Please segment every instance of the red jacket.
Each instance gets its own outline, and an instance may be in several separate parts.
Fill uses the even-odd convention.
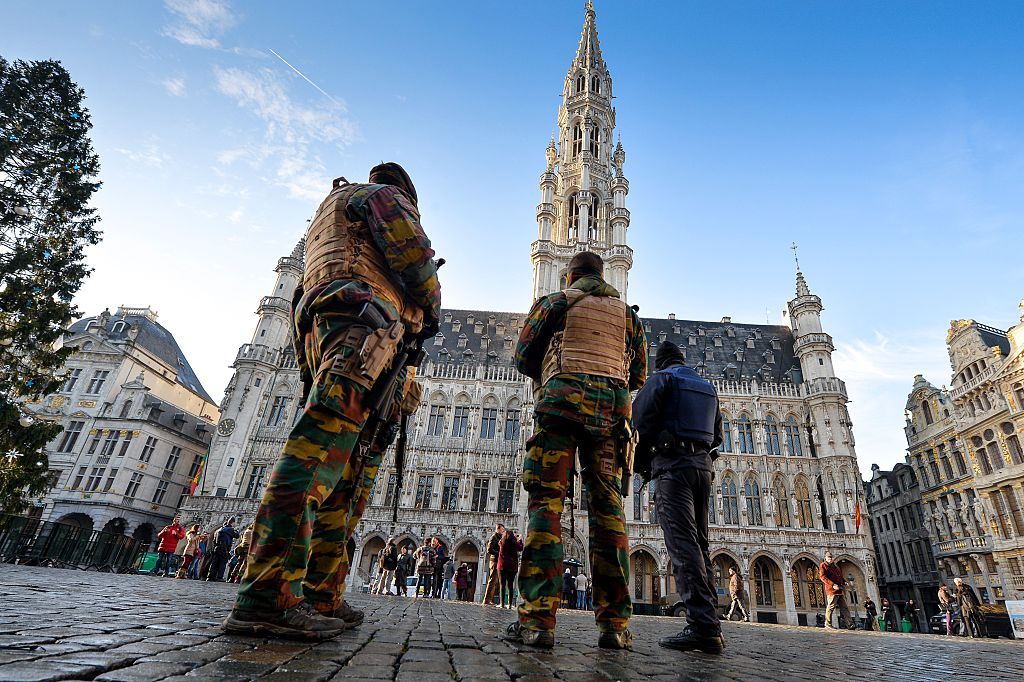
[[[824,585],[826,594],[830,595],[834,595],[843,591],[845,587],[845,580],[840,569],[836,563],[829,564],[828,562],[822,562],[819,567],[819,576]]]
[[[515,536],[510,536],[501,540],[497,565],[499,572],[506,573],[516,573],[519,569],[519,558],[524,546],[522,541],[515,538]]]
[[[158,551],[171,553],[175,552],[178,544],[185,536],[186,532],[183,526],[179,524],[171,524],[163,528],[157,535],[160,540]]]

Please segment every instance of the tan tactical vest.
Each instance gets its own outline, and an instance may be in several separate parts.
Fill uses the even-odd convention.
[[[351,196],[363,186],[356,184],[341,184],[332,191],[320,206],[308,230],[305,243],[305,266],[302,286],[306,292],[323,283],[341,279],[354,279],[367,283],[375,294],[395,306],[408,330],[417,334],[423,327],[423,310],[404,295],[404,288],[373,240],[369,227],[363,220],[352,220],[347,210]]]
[[[566,289],[565,293],[569,304],[563,329],[554,335],[544,357],[541,384],[545,383],[555,375],[563,373],[575,373],[603,376],[624,381],[628,380],[629,360],[626,341],[627,325],[626,304],[619,298],[588,295],[576,289]]]

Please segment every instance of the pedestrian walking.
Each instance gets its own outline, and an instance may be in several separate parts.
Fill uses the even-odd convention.
[[[730,578],[729,581],[729,590],[731,602],[726,618],[731,621],[734,613],[738,609],[744,621],[748,621],[749,617],[743,605],[743,600],[745,596],[743,580],[740,573],[731,565],[728,570]]]
[[[885,631],[895,632],[899,632],[898,616],[895,607],[888,598],[883,597],[881,603],[882,617],[885,627]]]
[[[947,583],[941,583],[937,594],[939,603],[940,610],[944,615],[944,619],[947,636],[953,636],[952,616],[953,614],[953,599],[951,595]]]
[[[832,624],[834,611],[838,608],[840,613],[839,620],[839,627],[852,630],[857,628],[853,620],[846,599],[846,581],[842,574],[842,570],[834,562],[834,557],[830,551],[826,551],[824,560],[819,566],[819,578],[824,585],[827,599],[827,605],[825,615],[825,629],[835,629]]]
[[[656,481],[655,507],[675,573],[676,585],[686,609],[687,625],[681,632],[658,641],[660,646],[680,650],[696,650],[716,654],[722,653],[725,645],[717,612],[717,593],[709,551],[708,510],[715,459],[724,435],[718,397],[713,385],[685,365],[685,356],[674,343],[665,340],[657,349],[655,360],[656,370],[637,395],[633,407],[635,425],[640,438],[636,468],[643,477]]]
[[[408,545],[403,545],[400,547],[395,572],[394,583],[396,590],[396,595],[407,596],[408,578],[413,575],[415,569],[414,565],[414,561],[408,550]]]
[[[562,583],[562,601],[566,606],[566,608],[572,609],[576,608],[576,584],[574,576],[571,573],[571,569],[567,568],[564,571]]]
[[[986,633],[984,617],[980,609],[980,602],[972,587],[963,581],[961,577],[955,577],[953,594],[959,610],[962,631],[960,636],[975,637],[984,637]]]
[[[183,557],[182,564],[179,568],[176,574],[176,578],[183,579],[187,577],[191,565],[199,549],[199,543],[201,534],[199,525],[195,524],[186,532],[185,539],[185,546],[183,550]]]
[[[500,579],[497,565],[500,551],[500,544],[505,531],[505,526],[501,523],[496,523],[494,532],[488,540],[486,545],[487,563],[487,571],[485,591],[482,604],[492,605],[499,587]]]
[[[242,532],[239,540],[234,549],[234,565],[229,571],[228,582],[238,583],[245,571],[252,538],[252,526],[250,523]]]
[[[904,606],[904,618],[910,621],[911,627],[911,632],[919,632],[919,625],[918,621],[919,615],[919,610],[912,598],[910,597]]]
[[[185,528],[180,524],[179,517],[175,516],[170,524],[162,528],[157,534],[159,541],[157,562],[150,575],[168,576],[172,574],[171,559],[175,552],[179,543],[185,536]]]
[[[432,542],[432,548],[435,552],[434,556],[433,565],[434,565],[432,594],[433,598],[438,599],[442,598],[442,592],[444,585],[444,567],[448,559],[446,546],[436,536]]]
[[[209,534],[205,532],[200,531],[195,555],[186,572],[186,579],[199,580],[202,572],[203,564],[208,563],[207,554],[207,548],[209,541]]]
[[[417,549],[413,556],[416,563],[415,569],[418,579],[414,594],[414,596],[419,596],[421,589],[423,597],[427,598],[431,597],[433,584],[434,562],[435,551],[431,543],[431,538],[427,538],[421,547]]]
[[[878,629],[877,618],[877,611],[875,603],[868,597],[866,597],[862,604],[866,612],[867,624],[866,630],[874,630]]]
[[[454,600],[456,597],[456,589],[454,583],[456,569],[454,559],[450,555],[443,567],[443,575],[444,585],[441,596],[444,599]]]
[[[523,550],[524,544],[511,529],[507,529],[504,534],[500,546],[498,563],[499,581],[499,603],[502,608],[513,608],[515,604],[515,584],[520,562],[520,554]]]
[[[372,591],[377,594],[390,594],[389,582],[394,581],[398,562],[398,551],[395,543],[393,539],[389,539],[384,547],[378,552],[377,561],[379,572],[377,581],[373,587]]]
[[[458,568],[456,573],[455,580],[458,601],[472,601],[470,576],[468,566],[464,561]]]
[[[233,527],[236,521],[235,517],[230,517],[214,534],[214,545],[206,581],[220,582],[224,580],[224,574],[229,561],[234,540],[239,537],[239,532]]]
[[[587,575],[581,570],[575,578],[576,586],[576,609],[585,610],[589,609],[587,602],[587,594],[591,586],[591,582]]]
[[[253,550],[226,630],[243,634],[267,633],[314,639],[328,638],[362,622],[362,614],[343,600],[348,566],[346,545],[359,522],[387,443],[379,437],[368,443],[362,432],[371,417],[398,420],[398,413],[370,414],[381,404],[401,403],[402,415],[413,411],[419,396],[404,365],[412,356],[404,350],[437,333],[441,294],[430,244],[420,224],[416,190],[408,174],[398,164],[384,163],[370,170],[369,184],[351,183],[339,177],[314,217],[306,234],[303,277],[292,303],[293,344],[303,388],[303,409],[273,470],[254,523]]]
[[[627,628],[633,610],[629,592],[628,540],[622,502],[623,467],[631,456],[630,404],[629,391],[639,389],[647,375],[647,347],[643,327],[635,311],[621,300],[619,292],[603,279],[604,261],[595,253],[584,251],[571,258],[566,275],[567,289],[542,297],[534,304],[522,330],[515,352],[515,367],[535,382],[535,432],[528,442],[523,467],[523,486],[527,494],[528,529],[519,571],[520,602],[517,621],[508,627],[503,637],[511,642],[541,648],[553,648],[563,560],[561,516],[570,474],[578,453],[583,484],[588,490],[590,554],[599,648],[631,649],[632,637]]]

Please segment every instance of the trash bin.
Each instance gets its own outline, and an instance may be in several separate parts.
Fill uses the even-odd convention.
[[[907,633],[911,632],[912,626],[912,622],[904,617],[901,622],[901,629],[903,633]]]
[[[876,619],[878,627],[878,631],[885,632],[886,630],[884,617],[879,615]]]

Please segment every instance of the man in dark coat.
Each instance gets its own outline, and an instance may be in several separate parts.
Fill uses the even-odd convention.
[[[483,604],[488,605],[493,604],[494,598],[497,593],[500,581],[498,567],[497,567],[500,549],[500,544],[506,527],[501,523],[496,523],[494,532],[490,537],[486,545],[487,563],[487,579],[484,597],[483,598]]]
[[[866,613],[867,623],[866,629],[871,630],[877,629],[877,611],[875,603],[869,597],[864,600],[863,605]]]
[[[637,395],[633,405],[634,423],[640,438],[636,467],[643,477],[657,480],[655,506],[675,572],[676,584],[686,608],[688,625],[681,633],[658,641],[665,648],[721,654],[725,646],[717,613],[717,593],[709,550],[708,507],[714,473],[713,462],[723,438],[723,428],[718,397],[713,385],[685,365],[685,356],[673,342],[665,341],[658,348],[655,362],[656,370]]]
[[[972,587],[968,584],[963,582],[962,578],[956,577],[954,581],[954,588],[953,595],[959,608],[962,627],[962,636],[967,636],[972,638],[985,636],[985,626],[984,617],[980,610],[980,602]]]

